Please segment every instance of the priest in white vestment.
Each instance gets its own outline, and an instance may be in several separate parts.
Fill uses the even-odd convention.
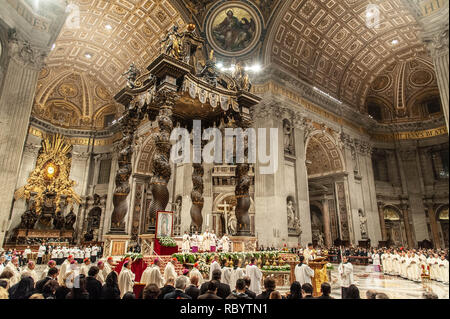
[[[193,253],[197,253],[199,250],[199,239],[198,232],[195,232],[190,239],[191,241],[192,254]]]
[[[241,269],[242,263],[242,262],[243,261],[239,260],[236,268],[232,271],[231,280],[230,286],[232,291],[235,288],[237,280],[242,279],[246,276],[245,271],[242,267]]]
[[[407,279],[407,271],[406,267],[407,257],[405,252],[401,252],[399,259],[400,274],[399,274],[402,278]]]
[[[221,271],[221,267],[219,261],[219,256],[217,255],[216,254],[213,261],[210,265],[210,269],[209,278],[210,282],[212,279],[212,275],[215,269]]]
[[[210,251],[212,252],[216,252],[217,250],[217,237],[215,233],[214,234],[214,230],[213,229],[209,236],[210,240]]]
[[[190,237],[187,231],[186,231],[183,236],[182,241],[182,253],[184,254],[188,254],[190,251]]]
[[[176,272],[175,267],[173,263],[174,262],[178,259],[174,258],[174,260],[167,263],[165,268],[164,271],[164,283],[166,284],[169,278],[173,278],[175,280],[177,279],[178,275]]]
[[[448,284],[449,282],[449,262],[445,257],[445,255],[441,255],[441,258],[438,263],[438,270],[439,268],[438,275],[438,281],[445,283],[443,284]]]
[[[10,278],[10,287],[11,287],[20,281],[21,277],[20,269],[19,266],[19,262],[18,257],[16,257],[14,256],[6,266],[4,270],[8,270],[12,272],[13,273],[13,277]]]
[[[372,258],[372,262],[374,267],[374,271],[376,272],[380,272],[381,271],[380,264],[380,256],[376,250],[375,250],[371,257]]]
[[[118,278],[118,282],[120,293],[120,298],[121,298],[128,292],[133,292],[134,282],[135,278],[135,274],[131,271],[131,262],[128,258],[124,263],[122,269]]]
[[[208,230],[206,230],[202,237],[203,237],[203,242],[202,247],[203,245],[203,251],[206,252],[210,252],[211,248],[211,240],[210,235]]]
[[[65,279],[65,275],[67,271],[71,271],[69,270],[71,262],[74,260],[74,256],[73,255],[69,255],[66,260],[62,263],[59,273],[58,278],[58,283],[61,285],[63,285]]]
[[[222,252],[224,253],[228,253],[230,250],[230,245],[228,236],[225,234],[222,238]]]
[[[56,267],[56,262],[54,260],[50,260],[47,265],[43,272],[42,271],[41,275],[38,280],[41,280],[45,278],[46,276],[47,278],[48,271],[52,268]]]
[[[33,261],[29,261],[26,267],[22,270],[21,274],[27,273],[33,280],[35,285],[38,280],[38,276],[35,270],[35,264]]]
[[[296,265],[295,270],[295,275],[296,281],[300,283],[302,285],[306,283],[312,284],[312,279],[314,276],[314,270],[313,270],[306,264],[304,264],[305,257],[304,256],[300,256],[300,264]]]
[[[353,267],[351,263],[348,260],[346,256],[343,256],[341,264],[339,265],[338,270],[340,282],[342,293],[342,299],[346,299],[348,287],[353,284],[354,284],[354,280]]]
[[[225,265],[222,269],[222,273],[221,282],[228,285],[233,289],[234,287],[231,286],[231,282],[232,270],[229,266],[229,262],[227,261],[226,261]]]
[[[191,279],[192,277],[197,276],[198,278],[198,286],[201,286],[205,281],[202,274],[201,273],[198,269],[198,263],[195,263],[193,268],[191,270],[189,274],[189,278]]]
[[[99,271],[97,275],[96,274],[96,279],[103,285],[105,283],[105,279],[106,279],[103,275],[103,271],[105,267],[105,263],[101,260],[97,262],[97,266],[99,269]]]
[[[80,268],[80,274],[82,274],[86,277],[88,277],[88,273],[91,266],[91,262],[90,258],[86,258],[88,257],[84,258],[83,263]]]
[[[141,278],[141,282],[147,284],[145,285],[151,284],[155,284],[158,288],[162,288],[164,285],[164,279],[161,274],[160,267],[160,260],[156,258],[153,264],[150,268],[148,266],[147,268],[144,272]]]
[[[251,258],[251,262],[246,268],[246,276],[248,276],[251,280],[249,290],[253,292],[257,295],[258,295],[262,293],[261,285],[261,281],[263,277],[262,271],[261,271],[255,263],[255,258]]]

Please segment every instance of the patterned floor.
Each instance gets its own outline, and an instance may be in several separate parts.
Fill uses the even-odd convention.
[[[361,298],[365,299],[366,291],[372,289],[376,291],[385,293],[392,299],[421,299],[424,292],[428,291],[433,292],[439,296],[439,299],[449,299],[449,286],[439,282],[433,281],[429,283],[417,283],[397,277],[386,275],[379,273],[373,272],[372,266],[358,266],[354,265],[354,279],[360,291]],[[336,269],[332,271],[332,297],[340,299],[341,297],[341,290],[337,281],[337,266]]]

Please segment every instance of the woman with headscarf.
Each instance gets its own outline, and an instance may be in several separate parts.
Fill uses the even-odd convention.
[[[102,288],[102,295],[101,299],[120,299],[120,291],[118,283],[118,277],[117,272],[113,271],[108,274],[108,275],[105,280],[105,284]]]
[[[18,283],[12,286],[9,290],[9,295],[10,299],[28,299],[34,292],[34,282],[31,276],[24,276]]]

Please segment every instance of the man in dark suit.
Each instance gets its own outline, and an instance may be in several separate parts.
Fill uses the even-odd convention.
[[[190,296],[193,300],[196,300],[200,294],[200,289],[198,288],[198,284],[199,278],[196,276],[192,276],[194,277],[190,278],[191,285],[185,289],[185,293]]]
[[[206,292],[198,297],[198,300],[213,299],[224,299],[217,295],[218,291],[218,286],[217,281],[212,280],[212,281],[206,283]]]
[[[57,280],[57,279],[59,272],[57,268],[56,267],[54,268],[50,268],[45,278],[38,281],[37,282],[35,286],[35,288],[36,292],[41,293],[43,292],[43,288],[46,283],[50,280]]]
[[[303,299],[309,299],[313,298],[313,288],[311,284],[307,283],[306,283],[302,285],[302,291]]]
[[[158,297],[158,299],[164,299],[165,295],[174,291],[175,291],[174,282],[174,278],[170,277],[169,277],[164,287],[162,288],[161,289],[161,293]]]
[[[231,294],[231,290],[229,285],[220,282],[221,278],[221,271],[217,269],[218,270],[214,270],[212,274],[212,278],[211,282],[215,282],[217,286],[217,296],[221,298],[221,299],[225,299]],[[202,295],[206,293],[208,289],[208,281],[201,286],[200,291],[200,295]]]
[[[181,276],[176,279],[175,287],[176,289],[172,292],[165,295],[164,298],[165,300],[172,299],[192,299],[189,295],[185,294],[184,289],[185,291],[186,285],[186,278],[182,276]]]
[[[256,297],[256,299],[260,299],[267,300],[269,299],[272,292],[275,291],[276,287],[276,283],[274,279],[271,277],[267,277],[264,281],[264,283],[265,291]]]
[[[334,299],[334,298],[330,296],[331,292],[331,285],[329,283],[325,282],[321,284],[321,291],[322,295],[321,296],[316,298],[317,299]]]
[[[250,277],[246,276],[245,278],[244,276],[245,286],[246,284],[246,289],[245,293],[252,299],[256,299],[256,293],[250,290],[249,288],[251,284],[251,281]]]
[[[99,272],[99,268],[97,266],[93,266],[89,269],[88,273],[88,277],[86,279],[86,289],[89,293],[89,299],[101,299],[102,293],[102,285],[99,280],[96,279],[96,277]]]

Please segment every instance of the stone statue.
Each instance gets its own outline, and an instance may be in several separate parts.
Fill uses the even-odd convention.
[[[138,69],[136,67],[134,63],[132,63],[129,68],[128,71],[121,75],[125,76],[126,74],[127,78],[127,85],[130,89],[134,89],[136,86],[136,80],[140,73]]]
[[[284,143],[284,149],[285,153],[291,154],[295,153],[293,152],[292,137],[292,128],[290,123],[288,120],[284,120],[283,123]]]
[[[74,225],[76,220],[76,216],[73,211],[73,207],[71,207],[69,214],[65,217],[65,221],[64,228],[67,230],[73,230],[73,225]]]
[[[65,224],[65,219],[61,212],[58,212],[57,214],[56,212],[53,218],[53,221],[54,229],[60,230],[63,229],[63,228]]]
[[[360,227],[361,235],[363,239],[367,239],[367,219],[363,210],[359,210]]]
[[[179,226],[181,223],[181,216],[182,202],[182,198],[180,197],[176,199],[175,206],[176,204],[175,210],[175,215],[174,224],[175,226]]]
[[[321,233],[319,233],[318,238],[318,246],[320,247],[324,247],[324,241],[323,234]]]
[[[35,210],[35,203],[33,202],[30,206],[28,210],[27,209],[21,217],[21,222],[19,226],[19,229],[33,229],[38,218],[38,217]]]
[[[248,74],[242,66],[241,62],[237,62],[239,63],[236,63],[233,75],[234,80],[236,81],[239,89],[247,92],[251,90],[252,85]]]
[[[183,57],[183,45],[182,41],[183,39],[183,35],[178,32],[178,26],[173,26],[172,30],[168,33],[166,37],[161,41],[162,49],[164,53],[177,59],[182,59]]]
[[[294,208],[292,200],[288,200],[287,207],[288,222],[288,226],[289,228],[293,228],[295,219],[295,208]]]
[[[235,235],[237,231],[237,219],[235,215],[235,208],[233,208],[233,209],[229,215],[228,223],[228,234],[231,235]]]

